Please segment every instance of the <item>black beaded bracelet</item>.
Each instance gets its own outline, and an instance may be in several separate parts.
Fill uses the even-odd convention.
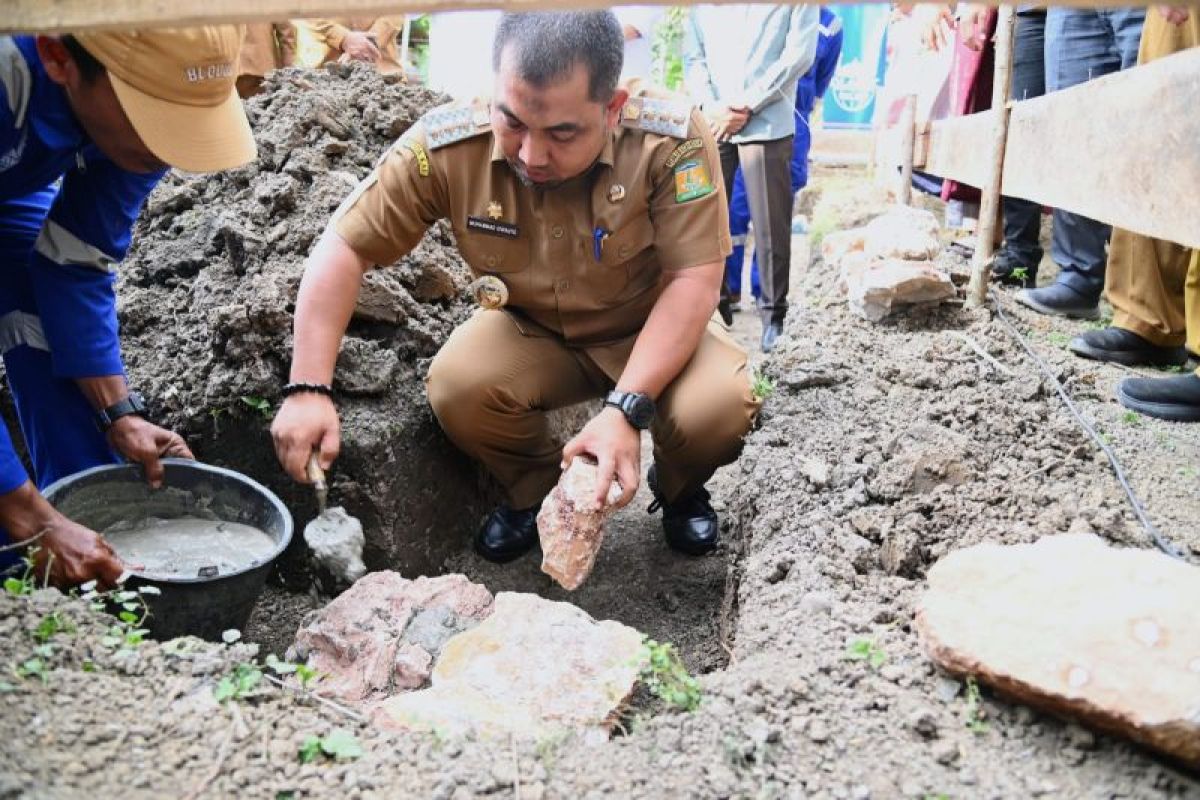
[[[295,382],[284,385],[281,391],[281,395],[286,398],[298,393],[314,393],[323,395],[332,399],[333,397],[333,390],[331,386],[325,384],[302,382]]]

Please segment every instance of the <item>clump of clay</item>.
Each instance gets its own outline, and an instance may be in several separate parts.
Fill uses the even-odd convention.
[[[598,475],[597,465],[581,458],[575,458],[543,503],[537,518],[538,529],[543,555],[542,570],[567,590],[574,590],[585,581],[592,569],[604,535],[603,524],[617,510],[615,504],[623,490],[615,480],[611,485],[604,503],[597,507],[594,500]]]

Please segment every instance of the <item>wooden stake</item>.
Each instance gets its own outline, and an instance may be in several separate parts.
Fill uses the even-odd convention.
[[[914,163],[914,153],[917,95],[909,94],[905,99],[905,104],[900,118],[901,144],[900,156],[901,160],[900,183],[898,198],[899,203],[906,206],[912,205],[912,179]]]
[[[967,307],[977,307],[985,304],[991,262],[994,250],[993,239],[1000,208],[1001,187],[1008,125],[1013,53],[1013,37],[1015,18],[1013,5],[1000,6],[995,47],[995,62],[992,109],[999,112],[995,115],[990,152],[988,152],[986,181],[981,188],[982,198],[971,273],[966,302]]]

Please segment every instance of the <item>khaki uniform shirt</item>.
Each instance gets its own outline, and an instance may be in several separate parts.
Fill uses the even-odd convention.
[[[597,162],[586,173],[552,189],[525,187],[507,163],[491,131],[486,102],[436,108],[408,131],[385,155],[373,173],[348,197],[331,221],[336,231],[361,257],[375,264],[391,264],[416,246],[430,225],[442,218],[450,220],[460,253],[476,276],[494,275],[504,282],[509,294],[507,309],[526,333],[550,332],[580,346],[614,343],[639,333],[658,297],[661,273],[722,261],[731,249],[727,210],[716,146],[702,113],[674,96],[635,88],[617,129],[609,134]],[[675,136],[647,131],[671,127]]]
[[[307,66],[319,66],[330,61],[335,61],[343,56],[340,49],[345,36],[351,32],[363,32],[372,36],[381,56],[376,65],[378,71],[384,75],[403,71],[398,50],[397,37],[403,29],[404,15],[378,17],[356,17],[332,19],[313,19],[302,21],[306,31],[324,48],[316,63],[306,63]]]
[[[262,77],[274,69],[292,65],[296,54],[296,34],[294,26],[289,22],[283,23],[257,23],[246,25],[246,32],[240,53],[238,75],[249,75]]]

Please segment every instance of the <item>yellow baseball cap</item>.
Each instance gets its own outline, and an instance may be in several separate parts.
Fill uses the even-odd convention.
[[[244,33],[244,26],[223,25],[203,27],[75,34],[77,41],[107,69],[116,96],[138,135],[153,154],[168,165],[192,172],[211,172],[239,166],[257,157],[255,143],[235,85],[239,55]]]

